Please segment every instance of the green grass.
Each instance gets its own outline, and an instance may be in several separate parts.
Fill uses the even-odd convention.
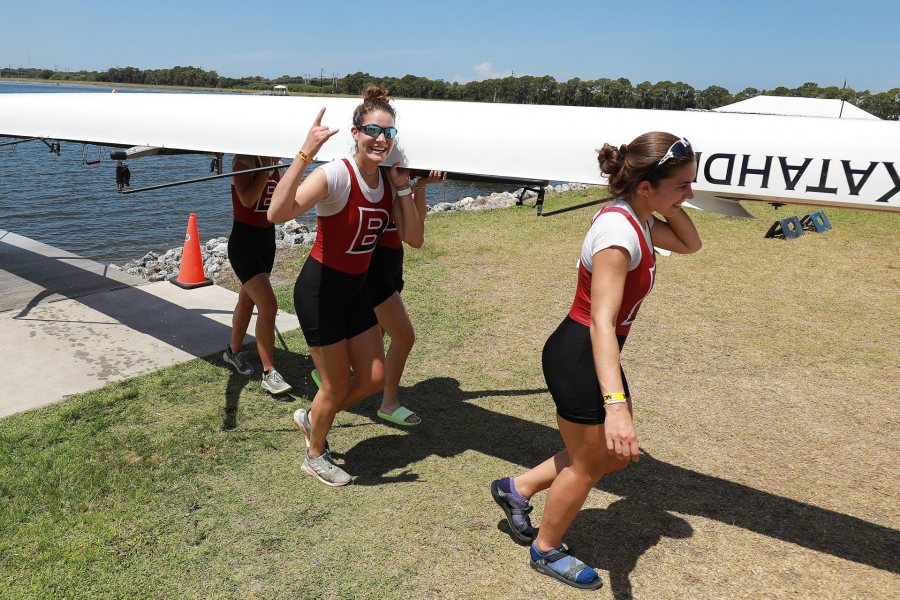
[[[416,325],[418,340],[406,372],[401,399],[424,418],[423,426],[406,431],[375,421],[376,398],[338,416],[329,441],[357,482],[343,489],[326,488],[299,471],[303,440],[290,424],[290,413],[312,397],[308,351],[298,331],[284,335],[290,351],[278,350],[278,367],[298,391],[292,402],[276,402],[250,380],[231,374],[215,355],[69,398],[62,404],[0,420],[0,598],[570,598],[572,591],[530,570],[524,549],[512,543],[486,488],[493,478],[521,471],[560,448],[554,413],[540,370],[540,348],[572,303],[576,262],[591,208],[542,219],[521,208],[430,216],[425,249],[407,251],[405,300]],[[834,230],[789,241],[762,239],[772,219],[795,212],[752,206],[759,222],[693,212],[706,246],[698,255],[660,259],[658,281],[623,356],[638,406],[637,420],[644,460],[594,490],[566,539],[600,569],[608,585],[596,597],[884,597],[897,597],[900,587],[888,555],[898,542],[897,480],[898,315],[897,215],[828,210]],[[306,253],[280,254],[275,289],[282,307],[292,311],[292,282]],[[585,192],[547,198],[547,210],[591,197]]]

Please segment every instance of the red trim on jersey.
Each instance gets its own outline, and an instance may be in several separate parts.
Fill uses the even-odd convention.
[[[655,259],[652,248],[648,245],[643,232],[638,223],[628,211],[620,207],[608,206],[596,213],[592,221],[605,212],[616,212],[624,215],[637,233],[641,251],[641,259],[639,265],[627,274],[624,286],[622,302],[616,320],[616,335],[627,335],[643,300],[652,289],[655,278]],[[586,326],[590,326],[591,304],[591,286],[592,274],[579,259],[578,281],[574,300],[568,317]]]
[[[390,222],[393,203],[393,192],[386,169],[380,167],[383,184],[383,197],[376,203],[370,202],[363,193],[349,160],[342,159],[349,172],[351,188],[348,199],[344,207],[334,215],[317,217],[317,237],[310,254],[314,259],[331,268],[350,274],[360,274],[366,272],[379,237]]]
[[[274,169],[269,172],[266,184],[261,193],[260,197],[254,206],[248,208],[241,203],[232,179],[231,194],[234,216],[234,220],[254,227],[267,229],[275,226],[267,218],[267,212],[275,189],[281,178],[280,169]],[[255,166],[261,166],[257,157]]]

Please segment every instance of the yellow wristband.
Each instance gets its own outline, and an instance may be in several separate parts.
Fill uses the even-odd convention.
[[[308,164],[312,162],[312,157],[308,154],[301,148],[298,152],[299,157],[303,160],[308,163]]]
[[[604,405],[624,403],[628,400],[624,393],[618,392],[616,393],[604,394],[603,399]]]

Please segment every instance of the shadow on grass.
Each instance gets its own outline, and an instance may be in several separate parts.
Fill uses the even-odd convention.
[[[693,534],[689,523],[669,513],[702,516],[813,550],[894,573],[900,572],[900,531],[661,461],[644,452],[639,462],[604,478],[597,487],[622,498],[604,510],[590,509],[581,513],[566,536],[569,542],[587,562],[611,571],[613,591],[617,598],[630,598],[629,575],[641,555],[663,537],[686,538]],[[472,449],[517,465],[534,466],[563,446],[557,429],[488,410],[466,401],[494,396],[515,396],[543,394],[545,389],[463,391],[457,379],[433,378],[401,390],[401,399],[423,417],[423,425],[408,430],[410,435],[399,439],[394,435],[369,438],[344,453],[357,485],[376,485],[397,481],[418,481],[412,465],[430,456],[452,457]],[[371,417],[371,398],[352,410]],[[483,481],[486,499],[490,481]],[[394,470],[403,470],[399,475],[385,475]],[[514,473],[496,473],[497,477]]]
[[[229,374],[225,388],[224,397],[223,420],[220,428],[226,432],[238,427],[239,404],[241,392],[248,386],[260,386],[260,363],[254,342],[243,346],[244,351],[256,370],[253,375],[245,376],[238,373],[231,367],[225,364],[219,353],[204,358],[206,361],[216,366],[224,366],[228,368]],[[293,387],[289,393],[269,396],[275,401],[287,403],[295,401],[299,397],[312,398],[316,388],[308,375],[313,367],[309,355],[289,351],[286,347],[281,349],[276,346],[275,361],[278,370]]]

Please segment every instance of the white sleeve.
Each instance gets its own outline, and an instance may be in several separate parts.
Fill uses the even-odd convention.
[[[641,252],[640,243],[637,237],[637,233],[625,216],[617,213],[609,212],[598,216],[589,230],[582,248],[581,260],[589,272],[592,268],[593,256],[600,251],[613,246],[621,247],[628,252],[630,259],[628,270],[634,270],[641,262]]]
[[[317,167],[325,173],[328,189],[328,193],[325,199],[319,202],[316,207],[317,214],[321,216],[328,216],[336,214],[342,210],[349,198],[350,190],[351,186],[349,173],[342,160],[335,160]]]

